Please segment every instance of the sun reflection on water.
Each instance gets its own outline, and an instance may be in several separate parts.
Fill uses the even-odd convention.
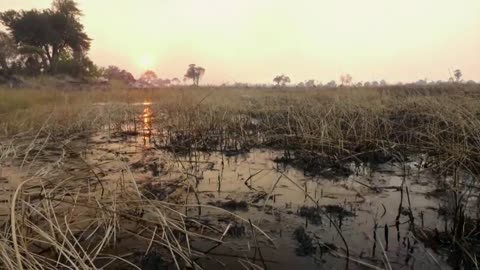
[[[151,102],[146,101],[142,103],[144,107],[142,114],[140,116],[141,121],[143,125],[142,128],[143,139],[146,144],[147,137],[150,141],[152,134],[152,129],[153,129],[152,125],[152,121],[154,117],[153,111],[151,108]]]

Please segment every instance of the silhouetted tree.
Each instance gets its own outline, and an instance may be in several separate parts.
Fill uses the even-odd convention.
[[[277,85],[278,86],[284,86],[292,81],[291,80],[289,77],[282,74],[283,75],[276,76],[273,80]]]
[[[157,87],[163,87],[171,85],[171,80],[169,79],[163,79],[159,78],[155,80],[154,80],[151,82],[152,86]]]
[[[78,7],[76,2],[73,0],[54,0],[52,4],[52,9],[59,12],[64,15],[73,19],[74,19],[83,15],[81,11]]]
[[[59,60],[67,54],[80,64],[85,63],[88,59],[85,54],[89,50],[91,40],[84,31],[84,26],[81,24],[79,19],[82,14],[74,0],[55,0],[50,9],[40,10],[18,11],[10,10],[0,14],[0,21],[8,28],[17,44],[22,47],[25,46],[32,46],[37,48],[42,52],[41,58],[46,61],[43,65],[51,72],[56,72],[56,65]]]
[[[463,75],[461,70],[460,69],[456,69],[454,72],[455,82],[457,82],[457,83],[461,81]]]
[[[143,73],[139,79],[139,81],[145,82],[150,84],[155,82],[158,78],[158,77],[155,72],[151,70],[147,70],[147,71]]]
[[[427,80],[425,79],[420,79],[422,80],[418,80],[418,81],[414,83],[417,85],[423,86],[427,85]]]
[[[4,32],[0,32],[0,74],[6,74],[10,72],[11,71],[12,63],[15,59],[18,53],[15,43],[11,37],[11,36]]]
[[[42,58],[43,52],[39,48],[31,46],[23,46],[19,47],[15,42],[12,37],[8,34],[0,31],[0,73],[6,74],[21,73],[27,75],[35,75],[39,74],[42,70],[42,64],[45,60]]]
[[[283,75],[279,76],[278,76],[273,79],[273,80],[277,85],[278,87],[281,83],[282,85],[283,79]]]
[[[192,80],[193,84],[193,85],[198,86],[199,84],[200,79],[202,78],[205,73],[205,69],[203,67],[197,66],[195,65],[197,64],[190,64],[185,75],[184,76],[184,81],[188,80]]]
[[[25,46],[18,47],[19,57],[20,62],[24,67],[24,72],[28,75],[38,75],[42,72],[46,70],[48,66],[48,61],[44,53],[41,48],[27,45],[23,45]]]
[[[125,70],[121,70],[119,67],[115,66],[109,66],[109,67],[105,69],[104,74],[105,77],[110,80],[117,80],[122,81],[126,83],[130,83],[135,82],[135,79],[133,75],[129,72]]]
[[[311,79],[312,80],[307,80],[305,83],[305,87],[310,88],[314,88],[315,86],[315,80]]]
[[[171,84],[175,85],[179,85],[180,84],[180,80],[176,77],[171,80]]]
[[[121,71],[120,68],[116,66],[111,65],[107,67],[104,72],[104,77],[106,77],[108,79],[117,79],[118,77],[118,73],[119,75]]]
[[[350,86],[352,82],[353,79],[351,75],[349,74],[343,74],[345,75],[341,75],[340,79],[342,87],[343,86]]]
[[[99,77],[101,74],[99,69],[87,56],[83,55],[72,55],[66,52],[62,52],[58,57],[55,64],[56,66],[56,73],[69,75],[75,77]]]
[[[379,84],[381,85],[379,86],[387,86],[387,82],[386,81],[382,79]]]
[[[326,84],[327,87],[333,88],[337,87],[337,85],[335,81],[336,80],[333,80]]]
[[[273,82],[277,84],[277,86],[279,86],[283,79],[283,75],[279,76],[276,76],[273,80]]]

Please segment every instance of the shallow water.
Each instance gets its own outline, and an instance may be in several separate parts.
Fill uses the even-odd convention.
[[[147,103],[135,104],[143,109],[135,126],[135,132],[120,133],[107,129],[72,147],[95,171],[105,185],[114,184],[127,172],[148,198],[190,205],[185,212],[193,220],[219,228],[225,243],[219,246],[207,241],[192,240],[192,248],[208,254],[195,260],[206,269],[248,269],[252,263],[267,269],[433,269],[457,269],[453,252],[429,244],[435,230],[442,232],[448,223],[440,213],[449,202],[447,194],[438,190],[440,180],[425,169],[420,170],[414,162],[404,164],[390,163],[372,166],[365,164],[350,164],[347,169],[352,172],[347,176],[323,177],[310,175],[299,169],[277,162],[284,155],[283,151],[264,149],[253,149],[248,152],[202,152],[196,151],[180,154],[169,152],[156,144],[161,134],[153,127],[155,116]],[[2,164],[0,176],[0,215],[8,215],[10,198],[15,188],[25,178],[14,165]],[[85,164],[74,158],[62,160],[63,174],[80,178],[80,174],[92,173],[84,169]],[[141,247],[124,243],[122,250],[130,252],[142,252]],[[273,241],[251,228],[252,224],[261,228]],[[478,196],[471,204],[478,205]],[[347,247],[351,258],[346,260]]]
[[[22,177],[21,172],[13,167],[7,166],[0,166],[0,219],[7,217],[9,213],[11,196],[12,196]]]
[[[154,147],[140,136],[122,137],[110,137],[106,134],[99,134],[91,139],[87,157],[90,163],[101,164],[100,169],[107,172],[104,178],[114,180],[127,164],[138,184],[160,199],[167,200],[173,198],[178,202],[206,205],[199,214],[196,206],[188,207],[188,215],[205,223],[234,227],[224,238],[226,243],[209,253],[210,257],[198,261],[209,269],[224,269],[225,264],[231,269],[245,269],[240,260],[247,258],[258,265],[273,269],[291,269],[296,266],[305,269],[317,269],[322,266],[331,269],[344,269],[347,264],[343,257],[347,251],[338,230],[347,242],[351,258],[348,264],[349,269],[361,269],[374,267],[400,269],[451,269],[446,262],[448,254],[437,253],[425,246],[412,231],[410,211],[416,228],[429,231],[435,228],[443,229],[445,221],[437,214],[444,200],[436,196],[428,196],[436,190],[436,179],[426,171],[418,171],[413,164],[389,164],[379,165],[374,168],[352,166],[354,173],[347,177],[330,179],[308,176],[300,170],[275,162],[282,152],[265,149],[256,149],[245,154],[228,157],[219,153],[206,153],[200,152],[179,156]],[[313,244],[330,247],[303,251],[302,246],[293,235],[298,228],[303,228]],[[260,235],[255,242],[247,219],[261,228],[274,240],[273,245]],[[193,241],[192,246],[204,251],[212,247],[212,243]],[[245,220],[235,219],[225,212],[213,207],[223,208],[240,216]],[[403,181],[405,188],[402,195],[400,188]],[[256,247],[261,247],[262,260]],[[396,220],[399,215],[399,223],[397,231]],[[402,203],[400,217],[399,208],[401,199]]]

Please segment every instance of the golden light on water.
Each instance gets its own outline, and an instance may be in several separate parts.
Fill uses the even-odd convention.
[[[150,107],[146,107],[143,112],[142,118],[145,126],[151,127],[151,122],[153,114],[152,109],[151,111]]]
[[[147,100],[142,103],[142,104],[144,107],[142,114],[140,116],[141,120],[142,118],[143,125],[143,129],[144,135],[151,135],[152,127],[153,111],[151,108],[151,104],[153,104],[149,101]]]
[[[154,114],[152,109],[151,108],[151,102],[145,100],[142,104],[144,107],[142,112],[139,116],[140,119],[142,124],[142,129],[143,141],[144,145],[146,145],[147,141],[151,142],[151,137],[153,133],[153,124],[152,122],[154,118]]]

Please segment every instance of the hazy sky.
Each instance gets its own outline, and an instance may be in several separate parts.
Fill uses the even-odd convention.
[[[460,68],[466,79],[480,80],[480,0],[78,0],[85,15],[82,20],[93,41],[90,56],[98,64],[104,66],[114,64],[127,69],[137,75],[146,68],[153,69],[162,78],[182,77],[188,64],[195,63],[206,68],[205,82],[212,83],[235,82],[271,82],[274,76],[283,73],[290,76],[294,82],[313,79],[326,83],[332,79],[338,80],[342,73],[350,73],[355,81],[377,80],[384,79],[389,82],[412,81],[426,78],[430,80],[448,80],[449,69]],[[0,10],[15,9],[45,8],[50,6],[51,0],[0,0]]]

